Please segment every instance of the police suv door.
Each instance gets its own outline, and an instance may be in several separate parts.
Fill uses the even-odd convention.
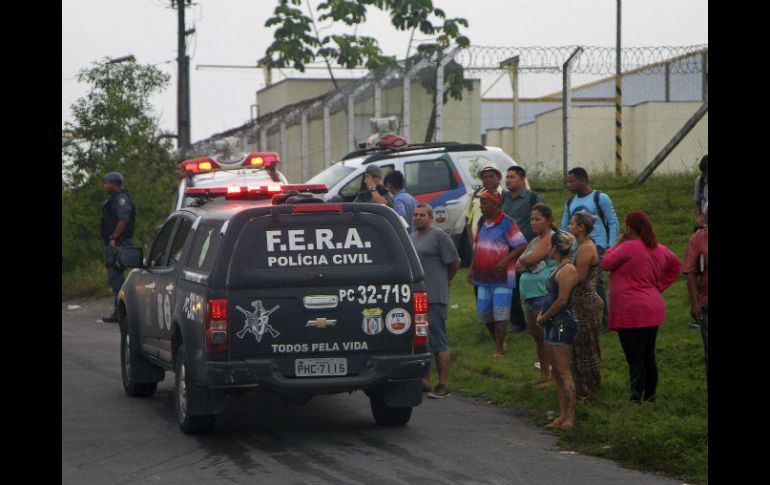
[[[167,220],[156,236],[147,259],[147,268],[140,284],[143,283],[145,300],[141,302],[142,310],[140,317],[141,324],[142,347],[143,351],[153,356],[158,357],[158,339],[160,335],[160,325],[162,325],[163,297],[165,290],[164,277],[174,269],[168,266],[170,246],[174,229],[179,219],[177,216]]]
[[[172,237],[168,255],[168,260],[166,264],[168,269],[157,273],[156,278],[157,283],[156,296],[158,331],[158,342],[159,358],[164,361],[172,362],[171,333],[172,325],[176,303],[177,286],[182,266],[181,261],[194,220],[192,214],[183,214],[174,217],[179,221]]]

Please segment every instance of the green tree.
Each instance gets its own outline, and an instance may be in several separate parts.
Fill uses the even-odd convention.
[[[460,33],[460,26],[467,27],[469,22],[462,18],[448,18],[443,10],[434,7],[432,0],[327,0],[318,4],[316,10],[322,14],[315,20],[310,2],[306,0],[308,15],[301,8],[302,0],[279,0],[273,16],[265,23],[267,27],[277,26],[273,42],[266,51],[272,67],[292,67],[304,73],[306,65],[320,57],[325,61],[334,85],[339,88],[331,70],[331,60],[346,68],[364,67],[375,72],[396,62],[395,57],[383,55],[376,38],[357,35],[357,27],[366,21],[368,8],[372,7],[388,13],[394,28],[401,31],[411,31],[413,36],[416,31],[436,37],[433,41],[420,44],[416,49],[422,58],[429,59],[436,67],[431,74],[423,75],[420,80],[421,84],[433,97],[433,111],[425,139],[426,143],[432,139],[435,127],[436,97],[436,72],[440,61],[447,49],[455,46],[466,47],[470,45],[469,39]],[[463,89],[472,90],[472,83],[464,78],[464,68],[456,62],[450,62],[444,68],[445,89],[442,102],[447,103],[449,96],[461,101]],[[352,34],[320,36],[318,22],[340,23],[356,29]],[[418,59],[408,57],[411,46],[411,39],[405,69],[409,69]]]
[[[82,70],[77,81],[89,84],[89,92],[71,105],[72,121],[64,124],[62,144],[62,273],[91,264],[102,257],[103,245],[98,231],[102,204],[105,198],[102,176],[111,171],[119,171],[126,177],[125,186],[129,191],[137,208],[137,217],[134,240],[137,245],[151,242],[155,227],[163,221],[171,208],[175,178],[170,152],[172,148],[169,136],[160,132],[157,119],[152,116],[151,96],[167,87],[170,76],[150,65],[140,65],[134,60],[118,63],[103,59]]]

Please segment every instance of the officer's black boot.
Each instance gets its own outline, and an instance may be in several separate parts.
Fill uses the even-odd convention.
[[[112,323],[117,323],[118,319],[118,314],[119,313],[112,309],[112,313],[108,313],[103,316],[102,319],[103,322]]]
[[[114,308],[111,313],[106,314],[102,317],[102,321],[105,322],[110,323],[114,323],[118,322],[118,319],[117,312]]]
[[[114,305],[111,313],[107,313],[102,317],[102,321],[108,323],[114,323],[118,322],[117,309],[117,294],[113,294],[114,301]]]

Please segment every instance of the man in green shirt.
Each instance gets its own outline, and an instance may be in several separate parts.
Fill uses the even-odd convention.
[[[527,188],[526,171],[522,166],[512,166],[507,169],[505,182],[506,188],[503,192],[503,200],[502,211],[516,222],[527,241],[530,242],[534,236],[531,226],[530,218],[532,208],[535,204],[544,202],[542,198],[538,193]],[[519,282],[520,274],[517,273],[517,282],[512,297],[510,318],[513,334],[526,329],[526,320],[521,307],[519,288]]]

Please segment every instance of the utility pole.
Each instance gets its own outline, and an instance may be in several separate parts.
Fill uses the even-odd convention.
[[[192,0],[172,0],[172,8],[176,2],[176,6],[178,14],[178,71],[177,94],[177,120],[178,150],[185,150],[190,144],[190,101],[189,78],[189,57],[186,53],[186,36],[194,33],[195,29],[185,30],[185,3],[189,4]]]
[[[616,118],[616,156],[615,171],[616,175],[622,175],[622,78],[621,55],[621,0],[617,0],[616,42],[616,64],[615,87],[616,92],[615,96]]]

